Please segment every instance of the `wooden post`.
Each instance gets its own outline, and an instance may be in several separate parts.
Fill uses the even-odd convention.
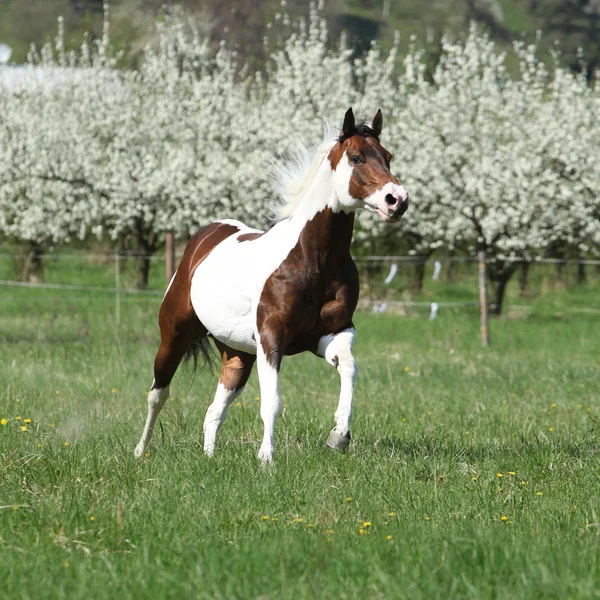
[[[482,346],[486,349],[489,345],[490,337],[488,323],[488,311],[487,288],[486,263],[486,256],[485,252],[478,252],[479,266],[479,297],[480,309],[481,331]]]
[[[167,284],[169,284],[174,275],[175,271],[175,240],[173,232],[168,232],[165,234],[166,254],[166,276]]]

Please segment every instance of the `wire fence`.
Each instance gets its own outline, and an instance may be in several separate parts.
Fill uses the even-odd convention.
[[[5,251],[0,251],[0,286],[6,290],[19,288],[63,291],[74,301],[85,301],[89,295],[114,295],[115,317],[120,321],[121,301],[137,298],[157,299],[162,297],[166,288],[165,267],[166,254],[147,255],[137,252],[57,252],[32,255],[17,251]],[[374,312],[424,312],[432,319],[436,318],[440,310],[474,310],[480,308],[477,256],[390,256],[376,255],[355,257],[361,280],[361,296],[359,307]],[[533,260],[523,257],[511,257],[503,260],[507,263],[518,263],[518,271],[512,279],[507,310],[524,311],[531,309],[534,300],[555,290],[562,290],[578,284],[600,282],[600,260],[573,260],[558,258],[540,258]],[[151,267],[144,289],[140,289],[140,265],[141,261],[151,261]],[[600,315],[600,301],[597,306],[573,306],[568,311]],[[10,300],[9,294],[3,294],[3,300]],[[74,296],[73,292],[80,292],[79,298]],[[32,257],[36,265],[32,269]]]

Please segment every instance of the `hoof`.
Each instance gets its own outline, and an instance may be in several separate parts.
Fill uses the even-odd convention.
[[[262,466],[265,467],[273,464],[274,454],[272,450],[265,449],[261,448],[258,454],[258,458],[261,462]]]
[[[143,455],[145,450],[145,446],[140,442],[135,448],[134,453],[135,458],[141,458]]]
[[[350,440],[350,434],[349,432],[344,435],[342,435],[333,429],[330,434],[327,440],[326,445],[331,448],[337,451],[344,451],[348,448]]]

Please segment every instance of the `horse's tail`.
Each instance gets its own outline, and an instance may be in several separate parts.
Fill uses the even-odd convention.
[[[197,372],[208,368],[211,374],[214,374],[215,360],[214,350],[207,335],[202,338],[193,342],[185,353],[184,356],[184,362],[189,365],[191,360],[193,377],[195,378]]]

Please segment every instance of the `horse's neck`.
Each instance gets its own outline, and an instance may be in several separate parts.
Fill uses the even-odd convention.
[[[298,244],[300,248],[310,261],[319,263],[319,268],[323,267],[325,262],[333,264],[349,254],[353,231],[354,219],[354,212],[345,213],[341,210],[333,186],[333,171],[328,159],[326,158],[300,204],[289,219],[290,233],[298,238]]]

